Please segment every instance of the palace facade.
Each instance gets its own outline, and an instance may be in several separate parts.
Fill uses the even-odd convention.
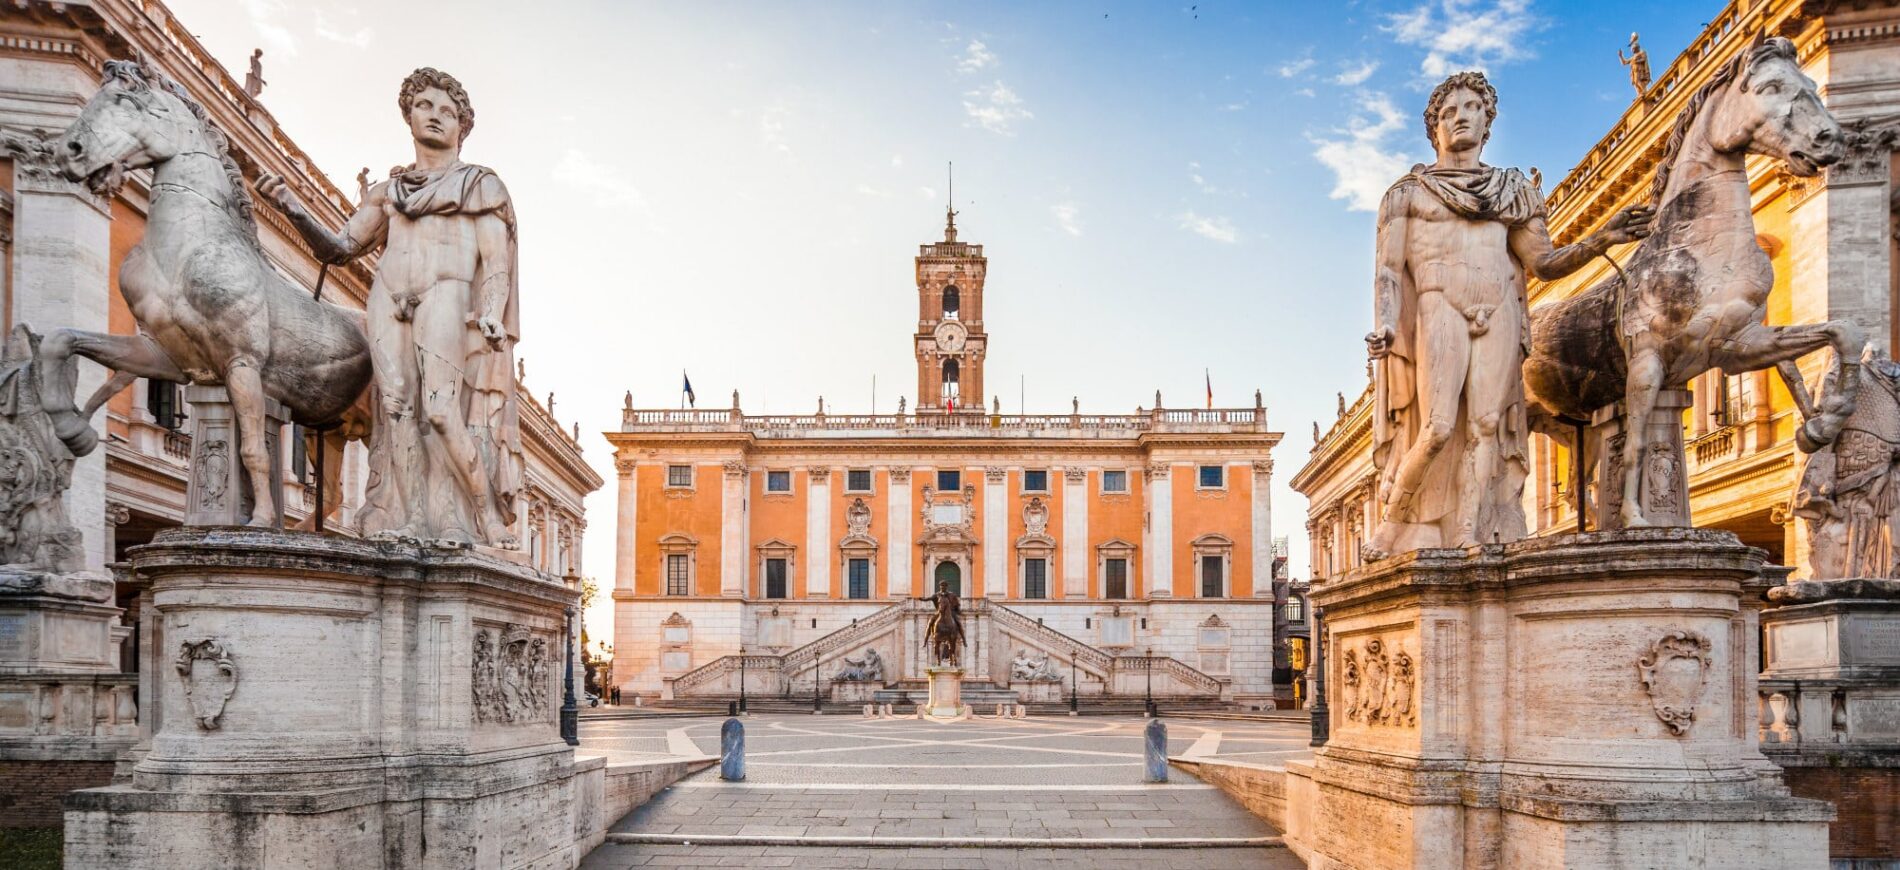
[[[179,84],[228,138],[230,153],[249,186],[265,171],[286,178],[308,210],[333,230],[340,228],[357,200],[332,183],[279,125],[261,99],[262,79],[243,85],[217,62],[159,0],[93,0],[84,3],[23,0],[0,7],[0,263],[0,329],[26,323],[42,334],[64,326],[129,335],[137,328],[116,284],[119,265],[144,232],[151,172],[132,172],[118,194],[105,198],[61,177],[32,153],[36,131],[64,131],[99,87],[104,61],[137,57]],[[137,719],[138,670],[167,666],[171,651],[150,649],[141,636],[140,582],[121,572],[115,604],[125,610],[114,662],[89,663],[71,682],[7,666],[18,626],[0,617],[0,705],[18,702],[51,713],[43,722],[0,720],[0,776],[26,776],[45,786],[0,825],[57,823],[58,797],[65,789],[106,784],[118,752],[146,733]],[[76,462],[66,509],[84,537],[90,571],[124,560],[126,550],[183,521],[191,435],[180,384],[142,379],[112,398],[91,422],[105,433],[99,449]],[[585,498],[604,481],[583,459],[577,429],[562,427],[547,404],[528,396],[525,380],[519,383],[527,488],[517,507],[523,546],[533,567],[573,578],[580,564]],[[280,213],[262,204],[254,210],[262,247],[275,268],[308,291],[314,290],[321,266]],[[285,428],[283,502],[290,525],[307,520],[316,500],[315,477],[297,426]],[[351,444],[342,462],[342,504],[326,528],[353,534],[367,479],[367,455],[362,443]],[[323,298],[361,311],[368,292],[375,260],[329,269]],[[129,702],[105,720],[74,713],[92,687],[122,687]],[[81,399],[105,380],[103,368],[81,360]],[[376,105],[388,107],[400,80],[391,80]],[[386,123],[403,123],[390,108]]]
[[[952,212],[940,242],[922,245],[914,263],[919,317],[909,337],[917,365],[918,405],[887,414],[750,415],[735,394],[729,410],[642,410],[627,402],[620,430],[608,432],[618,474],[614,681],[626,696],[666,699],[729,695],[742,654],[755,697],[785,694],[808,698],[866,650],[877,649],[892,687],[923,676],[915,600],[944,585],[967,599],[966,670],[1003,690],[1018,659],[1040,661],[1088,696],[1143,694],[1133,675],[1155,679],[1153,692],[1265,705],[1275,693],[1272,640],[1274,577],[1284,564],[1284,545],[1272,539],[1270,488],[1275,443],[1258,393],[1250,409],[1155,408],[1130,414],[1011,415],[984,406],[986,256],[981,245],[959,242]]]
[[[1770,255],[1776,273],[1766,322],[1777,325],[1844,319],[1856,323],[1879,352],[1891,352],[1900,333],[1900,312],[1893,303],[1900,286],[1893,151],[1900,142],[1900,2],[1731,2],[1583,156],[1547,197],[1552,243],[1567,245],[1600,228],[1617,210],[1647,201],[1652,176],[1675,120],[1687,101],[1716,71],[1746,50],[1757,33],[1785,36],[1796,44],[1799,60],[1848,136],[1847,157],[1814,178],[1796,178],[1765,158],[1751,157],[1748,163],[1758,244]],[[1693,525],[1725,529],[1805,574],[1807,530],[1786,512],[1802,460],[1792,434],[1801,421],[1786,388],[1772,371],[1726,375],[1714,370],[1690,382],[1695,403],[1683,413]],[[1370,441],[1370,388],[1349,404],[1342,398],[1338,418],[1321,434],[1291,486],[1309,498],[1308,527],[1314,583],[1359,566],[1359,546],[1379,519]],[[1536,434],[1524,504],[1533,534],[1556,534],[1576,529],[1573,459],[1565,448]],[[1615,275],[1602,259],[1557,282],[1531,281],[1528,288],[1532,308],[1569,297]],[[1831,362],[1830,354],[1817,352],[1800,363],[1812,389]],[[1633,245],[1610,252],[1619,263],[1627,259]]]

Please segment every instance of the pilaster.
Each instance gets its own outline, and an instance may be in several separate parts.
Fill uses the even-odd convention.
[[[720,559],[720,587],[722,596],[732,598],[741,597],[746,586],[747,552],[747,496],[749,471],[742,461],[734,460],[724,463],[721,505],[722,517]]]
[[[1150,598],[1172,598],[1172,572],[1175,543],[1172,519],[1172,467],[1165,463],[1154,463],[1147,468],[1149,505],[1148,545],[1146,549]]]
[[[1062,597],[1079,598],[1088,595],[1089,521],[1087,482],[1088,472],[1083,468],[1069,468],[1064,470],[1063,520],[1060,545],[1062,572]]]
[[[889,471],[887,503],[888,512],[887,519],[889,546],[889,556],[887,562],[887,596],[891,598],[905,598],[911,594],[912,501],[911,472],[909,468],[892,467]]]
[[[830,468],[813,468],[808,471],[807,504],[807,540],[804,558],[804,575],[806,579],[806,598],[829,598],[830,592],[831,566],[834,560],[830,524]]]
[[[1271,534],[1271,476],[1274,463],[1269,459],[1252,461],[1251,517],[1252,593],[1255,598],[1274,598],[1272,565],[1274,557]]]
[[[1007,470],[1001,467],[985,468],[984,511],[984,531],[981,546],[983,553],[985,596],[989,598],[1004,598],[1011,586],[1008,559],[1009,543],[1007,533]]]

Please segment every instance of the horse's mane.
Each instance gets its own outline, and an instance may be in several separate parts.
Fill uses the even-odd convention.
[[[107,78],[135,91],[149,91],[153,84],[162,87],[181,102],[201,125],[208,141],[221,164],[232,193],[224,208],[242,230],[244,238],[261,256],[262,250],[254,213],[254,204],[247,189],[242,172],[231,155],[228,138],[210,117],[206,109],[189,95],[182,85],[135,61],[106,61],[104,71]]]
[[[1688,134],[1690,126],[1699,115],[1708,97],[1763,60],[1775,57],[1795,59],[1795,48],[1791,41],[1780,36],[1759,41],[1747,51],[1732,59],[1714,74],[1712,78],[1694,93],[1679,114],[1658,164],[1652,188],[1651,207],[1660,208],[1673,165]]]

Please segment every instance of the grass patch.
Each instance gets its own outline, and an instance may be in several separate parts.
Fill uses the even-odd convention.
[[[63,845],[62,828],[58,826],[45,827],[17,828],[0,828],[0,865],[17,870],[59,870],[62,865],[62,849]]]

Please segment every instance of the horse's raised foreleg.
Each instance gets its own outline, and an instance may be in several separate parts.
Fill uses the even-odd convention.
[[[1714,349],[1710,361],[1728,375],[1775,367],[1803,412],[1804,423],[1797,433],[1798,447],[1809,453],[1832,442],[1854,409],[1863,339],[1859,329],[1847,321],[1831,321],[1825,323],[1784,326],[1751,325]],[[1839,369],[1826,392],[1819,400],[1800,401],[1807,396],[1807,386],[1792,363],[1802,355],[1831,346],[1834,350]]]
[[[1642,459],[1648,447],[1649,433],[1648,422],[1662,387],[1665,370],[1659,351],[1651,348],[1638,348],[1633,350],[1629,363],[1625,393],[1622,499],[1619,515],[1620,525],[1625,528],[1644,527],[1650,525],[1641,510],[1640,487],[1642,476]]]
[[[237,419],[241,459],[252,485],[254,507],[248,526],[268,527],[274,524],[276,502],[280,495],[271,486],[271,460],[264,435],[266,398],[261,378],[254,363],[241,359],[232,363],[226,371],[225,380],[231,403]]]
[[[139,377],[185,382],[189,380],[159,344],[143,334],[123,335],[61,328],[49,334],[40,345],[43,368],[42,401],[54,425],[56,434],[74,455],[86,455],[96,447],[98,436],[89,423],[90,418],[105,401]],[[91,359],[112,370],[113,374],[88,400],[82,411],[76,404],[77,359],[81,357]]]

